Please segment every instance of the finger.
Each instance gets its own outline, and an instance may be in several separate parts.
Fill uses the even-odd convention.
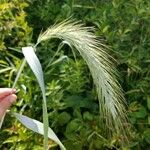
[[[8,96],[3,99],[0,103],[0,119],[1,119],[7,109],[9,109],[10,106],[16,101],[17,97],[15,94],[12,94]]]
[[[2,98],[4,98],[9,95],[11,94],[15,94],[16,90],[11,88],[0,88],[0,101],[4,99]]]

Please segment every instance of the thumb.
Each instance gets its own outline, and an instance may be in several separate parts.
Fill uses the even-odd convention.
[[[16,101],[17,97],[15,94],[12,94],[8,96],[3,99],[0,103],[0,119],[1,119],[7,109],[9,109],[10,106]]]

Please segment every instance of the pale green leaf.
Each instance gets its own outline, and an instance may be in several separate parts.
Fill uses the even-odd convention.
[[[42,92],[43,100],[43,115],[44,131],[44,149],[47,150],[48,146],[48,125],[49,127],[48,120],[47,108],[46,99],[45,88],[43,74],[42,67],[34,51],[34,48],[32,47],[24,47],[23,46],[22,51],[24,55],[26,60],[33,72],[36,77]]]
[[[43,123],[40,122],[34,119],[32,119],[26,116],[18,114],[19,113],[12,113],[21,123],[29,129],[39,134],[44,135],[43,128],[44,128]],[[48,128],[48,137],[59,145],[62,150],[66,150],[65,148],[54,132],[51,128]]]
[[[0,70],[0,74],[13,69],[12,67],[7,67],[9,68],[5,68]]]
[[[45,94],[45,88],[43,74],[42,68],[38,58],[37,57],[34,51],[33,47],[23,47],[22,50],[23,53],[27,62],[32,70],[37,79],[43,93]]]

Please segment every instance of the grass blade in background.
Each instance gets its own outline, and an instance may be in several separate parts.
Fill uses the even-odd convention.
[[[5,114],[4,114],[0,121],[0,130],[1,128],[2,127],[5,116]]]
[[[10,113],[13,115],[25,126],[29,129],[39,134],[44,135],[43,129],[44,129],[43,123],[39,122],[40,121],[35,120],[23,115],[21,115],[17,113]],[[51,128],[48,128],[48,137],[55,142],[60,146],[61,150],[66,150],[66,149],[56,135]]]
[[[48,125],[49,127],[48,121],[47,106],[46,101],[45,88],[43,74],[42,68],[40,63],[34,51],[33,47],[23,47],[22,50],[23,53],[27,62],[32,70],[37,79],[42,92],[43,100],[43,115],[44,131],[44,149],[47,150],[48,146]]]
[[[7,67],[9,68],[5,68],[0,70],[0,74],[13,69],[12,67]]]

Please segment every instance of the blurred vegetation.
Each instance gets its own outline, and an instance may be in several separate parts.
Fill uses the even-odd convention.
[[[99,121],[99,114],[97,97],[90,73],[85,63],[77,53],[73,54],[69,47],[65,46],[57,54],[58,46],[58,40],[54,40],[42,44],[38,47],[37,52],[42,64],[44,71],[47,92],[49,119],[49,123],[62,141],[68,150],[97,150],[101,149],[142,150],[140,149],[148,150],[150,146],[150,56],[150,2],[146,0],[66,0],[0,0],[0,7],[0,87],[11,87],[23,57],[21,53],[21,47],[34,44],[40,32],[56,22],[62,21],[70,16],[84,23],[88,26],[94,26],[96,29],[95,34],[99,36],[103,41],[106,44],[112,49],[111,54],[117,61],[116,66],[120,75],[120,82],[123,88],[128,105],[128,113],[129,119],[132,125],[131,136],[128,144],[124,145],[120,144],[122,139],[119,135],[115,135],[110,139],[106,139],[106,135]],[[42,137],[29,131],[16,121],[11,116],[7,115],[3,128],[0,132],[0,149],[21,150],[38,150],[42,149]],[[12,109],[13,110],[24,114],[40,121],[42,120],[42,111],[40,90],[30,69],[25,68],[16,87],[21,91],[18,94],[18,101]],[[53,149],[58,149],[57,145],[51,141],[48,142]],[[130,129],[130,124],[126,126]]]

